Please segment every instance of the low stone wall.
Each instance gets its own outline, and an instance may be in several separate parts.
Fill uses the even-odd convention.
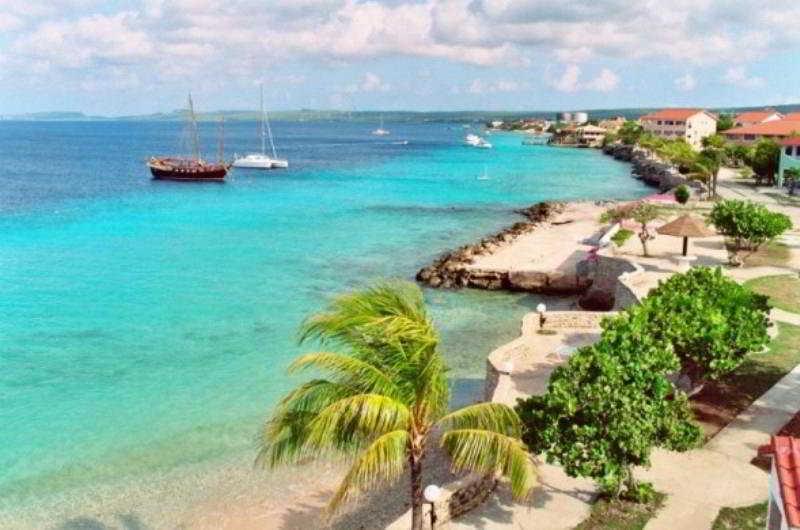
[[[442,496],[434,505],[436,517],[436,530],[445,529],[450,521],[472,510],[482,504],[498,485],[498,479],[492,475],[486,475],[470,474],[464,478],[442,487]],[[387,530],[407,530],[411,522],[411,511],[409,510],[387,527]],[[423,528],[427,530],[431,529],[430,520],[430,504],[425,503],[424,507]]]

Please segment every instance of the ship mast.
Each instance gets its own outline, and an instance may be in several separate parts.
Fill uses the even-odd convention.
[[[224,163],[224,141],[225,123],[225,119],[223,114],[220,120],[220,128],[219,151],[219,163]]]
[[[264,155],[266,154],[266,138],[265,123],[264,114],[263,91],[263,83],[260,86],[260,126],[261,148],[261,154]]]
[[[188,105],[190,125],[193,145],[193,156],[196,161],[200,160],[199,134],[198,127],[194,110],[191,92],[189,92],[188,99]]]

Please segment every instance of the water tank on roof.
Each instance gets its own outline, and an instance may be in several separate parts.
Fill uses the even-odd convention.
[[[575,123],[582,124],[588,122],[588,114],[585,112],[575,112],[573,115],[573,119]]]
[[[557,114],[557,121],[562,122],[572,122],[573,118],[573,116],[571,112],[562,112]]]

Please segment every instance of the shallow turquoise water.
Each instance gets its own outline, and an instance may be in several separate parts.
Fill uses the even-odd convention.
[[[237,171],[225,185],[194,185],[151,182],[142,161],[174,138],[176,125],[123,123],[0,123],[0,163],[4,169],[0,209],[0,506],[31,505],[49,495],[92,484],[157,474],[242,451],[250,455],[254,435],[275,400],[296,382],[284,375],[285,365],[301,351],[293,339],[298,323],[333,294],[384,276],[412,278],[416,270],[439,253],[518,220],[510,210],[544,199],[631,198],[647,192],[625,166],[594,151],[522,146],[517,135],[492,135],[493,151],[461,147],[462,130],[445,124],[393,124],[391,139],[372,139],[360,124],[275,124],[293,168],[266,174]],[[443,334],[443,346],[462,400],[481,383],[486,353],[517,334],[520,316],[537,302],[530,297],[495,293],[430,291],[427,296]],[[252,124],[235,124],[228,129],[228,148],[244,152],[251,143]],[[47,165],[32,162],[45,145],[49,157]]]

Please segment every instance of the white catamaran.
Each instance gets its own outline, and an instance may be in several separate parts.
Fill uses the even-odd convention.
[[[260,108],[261,112],[260,127],[261,152],[248,154],[243,157],[237,157],[232,166],[240,168],[265,169],[288,168],[288,161],[285,159],[279,159],[277,156],[270,125],[267,115],[264,109],[263,98],[263,84],[260,91]],[[271,157],[266,154],[266,141],[268,137],[272,153]]]

